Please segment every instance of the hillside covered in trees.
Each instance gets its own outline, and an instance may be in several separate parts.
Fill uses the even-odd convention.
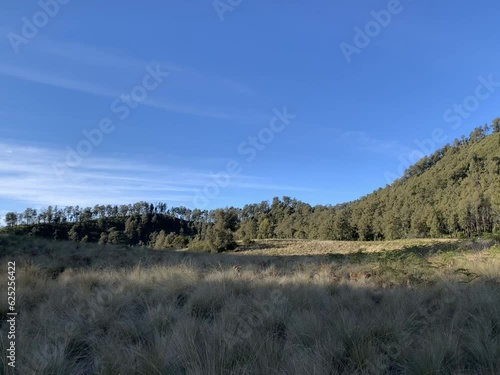
[[[208,211],[183,207],[168,208],[164,202],[154,204],[143,202],[127,205],[97,205],[93,207],[50,207],[38,211],[29,207],[22,213],[9,212],[5,218],[7,226],[3,231],[60,239],[118,244],[144,245],[159,249],[188,246],[193,249],[227,250],[236,247],[235,240],[251,241],[256,238],[316,239],[339,240],[385,240],[422,237],[467,237],[487,235],[500,235],[500,119],[495,119],[491,126],[477,127],[468,137],[464,137],[424,158],[406,170],[405,175],[389,186],[380,189],[356,201],[334,206],[328,205],[313,206],[289,197],[247,205],[242,208],[232,207]]]

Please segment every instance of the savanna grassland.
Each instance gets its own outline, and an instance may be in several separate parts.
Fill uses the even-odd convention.
[[[5,355],[0,358],[3,373],[34,374],[425,374],[500,374],[500,247],[492,240],[405,240],[381,242],[291,241],[258,241],[229,252],[213,254],[112,245],[55,241],[31,237],[4,236],[0,236],[1,266],[6,270],[8,261],[16,261],[17,356],[15,373],[7,367]],[[6,321],[1,321],[0,351],[7,352]],[[7,312],[7,298],[1,298],[0,309],[3,317]],[[7,278],[0,285],[2,296],[6,296],[7,282]]]

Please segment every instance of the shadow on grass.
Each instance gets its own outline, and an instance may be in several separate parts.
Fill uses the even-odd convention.
[[[17,260],[24,265],[36,265],[46,269],[53,280],[66,269],[106,268],[115,269],[136,267],[140,265],[145,267],[182,264],[188,264],[204,269],[216,268],[220,270],[251,265],[261,268],[273,266],[277,269],[292,271],[299,269],[308,264],[368,265],[373,263],[380,265],[398,263],[402,265],[411,264],[425,266],[430,264],[428,258],[434,255],[442,255],[444,259],[453,257],[462,253],[478,251],[489,249],[496,243],[492,240],[466,241],[454,243],[437,243],[415,246],[405,246],[400,249],[376,252],[365,252],[361,251],[345,254],[291,255],[253,255],[249,252],[242,255],[235,252],[227,252],[216,254],[200,252],[168,250],[155,250],[145,247],[131,247],[119,245],[100,245],[93,243],[78,243],[67,241],[52,241],[33,237],[11,236],[0,236],[0,261],[4,262]],[[277,241],[267,241],[266,246],[284,247]]]
[[[194,374],[268,374],[272,368],[275,374],[453,374],[463,373],[500,374],[500,291],[497,280],[485,279],[476,284],[444,283],[416,290],[406,288],[380,289],[363,286],[333,285],[318,285],[291,280],[282,283],[268,276],[265,282],[249,282],[238,278],[193,280],[180,288],[173,282],[163,281],[160,285],[153,274],[139,279],[120,278],[123,288],[115,293],[106,278],[92,288],[73,283],[62,289],[56,279],[49,280],[38,293],[26,294],[19,308],[26,309],[23,304],[31,303],[32,307],[19,335],[23,346],[17,359],[23,373],[131,373]],[[0,340],[0,350],[6,351],[6,340]]]

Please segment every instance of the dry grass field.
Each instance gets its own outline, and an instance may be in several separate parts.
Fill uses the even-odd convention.
[[[371,241],[333,241],[311,240],[260,240],[256,243],[252,245],[243,246],[239,249],[238,253],[246,255],[261,255],[268,256],[272,255],[287,256],[321,255],[330,254],[347,254],[360,252],[367,253],[379,253],[389,251],[410,249],[414,247],[419,247],[435,249],[444,249],[448,248],[453,249],[458,240],[448,239],[414,239],[377,242]]]
[[[261,241],[231,253],[211,254],[49,241],[31,238],[0,237],[0,261],[5,277],[1,284],[0,312],[4,318],[7,312],[7,262],[16,261],[17,356],[15,372],[8,368],[5,353],[0,359],[2,373],[39,374],[372,374],[500,374],[500,248],[491,241],[456,241],[422,240],[385,242]],[[0,351],[7,353],[7,321],[1,320]]]

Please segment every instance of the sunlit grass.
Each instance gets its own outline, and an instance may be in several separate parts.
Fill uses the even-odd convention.
[[[9,260],[15,260],[17,265],[18,353],[18,373],[33,374],[417,374],[500,374],[500,253],[489,243],[443,241],[401,241],[399,250],[393,242],[374,244],[387,251],[370,251],[368,243],[351,243],[353,251],[347,251],[344,243],[330,242],[329,249],[340,248],[339,252],[323,252],[313,256],[314,248],[305,256],[266,256],[262,247],[250,256],[239,253],[205,254],[95,245],[0,237],[3,268]],[[7,351],[6,336],[0,337],[0,350]],[[272,241],[283,250],[290,242]],[[4,298],[0,303],[1,313],[7,312]],[[4,296],[6,286],[3,282],[0,288]],[[1,364],[6,368],[4,355]],[[311,248],[318,242],[309,242]]]

